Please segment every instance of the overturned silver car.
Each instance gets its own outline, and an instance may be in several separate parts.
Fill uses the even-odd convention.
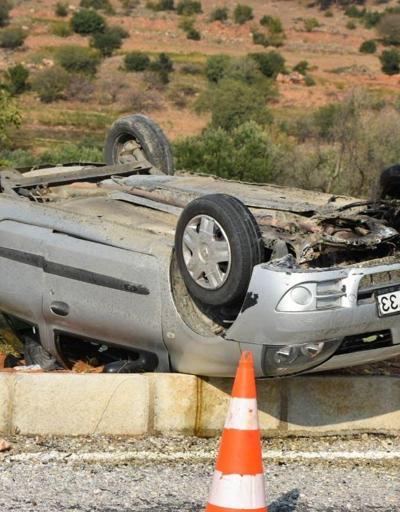
[[[379,196],[368,201],[270,185],[246,184],[184,173],[174,174],[170,147],[159,127],[147,117],[136,115],[117,120],[108,134],[105,151],[107,164],[73,164],[21,170],[5,169],[0,173],[0,309],[15,333],[23,339],[37,341],[65,367],[71,367],[77,357],[96,358],[109,364],[124,361],[127,371],[175,371],[211,376],[233,376],[241,350],[253,351],[258,378],[332,369],[381,360],[400,354],[400,268],[399,203],[393,189],[400,173],[396,166],[383,173]]]

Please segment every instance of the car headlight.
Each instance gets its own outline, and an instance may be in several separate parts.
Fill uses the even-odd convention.
[[[315,282],[302,283],[295,286],[288,290],[279,302],[277,307],[277,311],[290,312],[313,311],[331,309],[342,307],[342,301],[346,294],[346,288],[341,279],[334,280]]]
[[[311,342],[296,345],[274,346],[264,346],[263,359],[263,370],[265,375],[272,376],[288,375],[298,373],[315,367],[321,364],[334,354],[342,340],[334,339],[325,341]]]

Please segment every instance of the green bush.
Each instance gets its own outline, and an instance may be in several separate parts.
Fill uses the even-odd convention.
[[[208,128],[200,135],[183,139],[174,144],[174,154],[178,168],[198,172],[215,175],[223,178],[236,179],[249,182],[267,182],[273,180],[279,173],[285,152],[283,147],[273,142],[270,136],[264,131],[262,127],[253,122],[247,122],[229,132],[219,128]]]
[[[249,56],[255,60],[260,70],[266,77],[270,78],[275,79],[279,73],[285,72],[285,60],[283,56],[279,53],[273,50],[269,52],[263,52],[250,54]]]
[[[158,74],[161,84],[165,84],[169,83],[169,75],[173,70],[173,63],[170,57],[165,53],[160,53],[156,61],[150,63],[150,69]]]
[[[328,10],[326,12],[325,10],[324,16],[328,18],[330,18],[334,17],[334,15],[332,11]]]
[[[84,73],[90,75],[95,75],[99,64],[100,64],[100,56],[98,52],[92,49],[78,46],[76,45],[66,45],[68,46],[63,46],[58,49],[56,54],[56,58],[59,64],[66,70],[70,72]]]
[[[270,46],[270,42],[268,37],[263,33],[262,32],[254,31],[252,34],[252,36],[253,44],[258,45],[260,45],[266,47]]]
[[[120,0],[125,15],[130,15],[135,8],[140,4],[140,0]]]
[[[174,0],[159,0],[155,2],[151,0],[146,3],[146,7],[155,11],[171,11],[175,10]]]
[[[180,0],[177,5],[176,11],[177,10],[178,15],[190,16],[196,14],[202,13],[202,6],[200,1],[194,0]]]
[[[386,13],[382,18],[379,23],[377,27],[378,32],[381,37],[386,44],[395,45],[400,45],[400,14],[394,13]]]
[[[218,55],[211,56],[207,59],[205,73],[208,81],[212,83],[216,83],[224,77],[228,68],[231,63],[231,57],[227,55],[222,54]]]
[[[59,66],[54,66],[37,72],[33,78],[32,83],[32,88],[38,95],[41,101],[45,103],[50,103],[58,100],[64,98],[64,93],[69,81],[69,75],[66,70]]]
[[[283,33],[283,26],[281,21],[280,18],[266,15],[260,19],[260,24],[268,29],[271,34],[278,34]]]
[[[305,31],[307,32],[311,32],[316,28],[320,27],[321,26],[319,22],[316,18],[308,18],[303,20],[304,28]]]
[[[377,45],[375,41],[373,40],[365,40],[360,46],[359,51],[362,53],[371,54],[375,53],[377,49]]]
[[[68,7],[68,3],[63,1],[58,1],[56,4],[55,8],[55,12],[56,16],[60,17],[64,17],[68,16],[69,11]]]
[[[217,21],[223,22],[228,20],[229,12],[227,7],[217,7],[211,12],[210,17],[210,22]]]
[[[81,9],[75,12],[71,20],[71,25],[74,32],[82,35],[86,35],[104,31],[106,26],[105,19],[99,14],[93,10],[87,9]]]
[[[104,10],[107,14],[113,14],[114,10],[109,0],[81,0],[80,3],[80,7],[90,9],[100,10]]]
[[[242,124],[247,121],[254,121],[262,125],[270,123],[272,119],[271,113],[266,106],[266,100],[265,91],[257,85],[252,85],[230,78],[224,78],[209,90],[205,92],[198,102],[197,107],[198,111],[205,111],[209,110],[211,113],[211,123],[213,127],[219,127],[229,131]]]
[[[22,28],[18,27],[8,27],[0,30],[0,48],[13,49],[22,46],[27,36],[27,34]]]
[[[293,72],[294,71],[298,72],[305,76],[306,75],[308,70],[309,70],[309,62],[306,60],[301,60],[303,61],[299,61],[293,68]]]
[[[253,11],[252,7],[249,6],[244,4],[237,4],[233,12],[233,16],[235,23],[239,24],[243,24],[253,19],[254,18]]]
[[[10,12],[12,8],[12,4],[11,1],[7,0],[2,0],[0,4],[0,27],[6,26],[9,22],[10,18]]]
[[[353,5],[350,6],[346,8],[344,14],[349,17],[358,18],[363,18],[366,12],[366,10],[364,9],[362,10],[357,8],[357,6],[353,4]]]
[[[115,50],[119,49],[122,45],[123,39],[128,36],[122,27],[116,26],[108,27],[103,32],[99,32],[92,35],[90,43],[92,47],[100,51],[101,54],[105,57],[109,57],[113,54]]]
[[[388,50],[384,50],[379,58],[380,58],[382,70],[385,74],[390,75],[400,74],[400,52],[396,49],[390,49]]]
[[[6,90],[0,88],[0,142],[4,145],[8,140],[8,130],[12,127],[19,127],[21,122],[21,114],[14,99],[11,98],[9,94]]]
[[[68,37],[72,34],[72,30],[70,26],[71,25],[65,22],[61,21],[57,22],[52,25],[52,31],[53,35],[64,38]]]
[[[315,86],[316,85],[316,81],[315,80],[312,76],[307,74],[305,77],[304,82],[307,87]]]
[[[197,41],[201,39],[201,34],[196,28],[192,27],[186,32],[186,35],[187,39],[191,40],[195,40]]]
[[[27,90],[28,86],[29,70],[21,64],[16,65],[8,68],[6,72],[7,87],[11,94],[15,95],[20,94]]]
[[[366,11],[363,18],[363,23],[366,28],[370,29],[374,27],[379,23],[381,19],[383,14],[377,11]]]
[[[354,21],[351,20],[346,23],[346,28],[350,30],[354,30],[358,27],[357,26]]]
[[[140,52],[131,52],[127,53],[124,59],[124,66],[127,71],[132,72],[139,72],[144,71],[149,68],[150,64],[150,59],[148,55],[144,53]]]

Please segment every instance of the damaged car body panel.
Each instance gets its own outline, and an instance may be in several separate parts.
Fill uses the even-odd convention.
[[[23,173],[13,169],[0,172],[0,261],[3,277],[0,281],[0,311],[36,327],[42,346],[64,366],[71,366],[72,346],[86,346],[88,354],[125,351],[147,371],[174,371],[213,376],[233,376],[241,350],[251,350],[255,357],[257,376],[278,376],[337,368],[379,360],[400,354],[400,316],[383,311],[387,300],[400,289],[400,276],[398,203],[392,200],[362,201],[352,198],[270,185],[249,184],[184,173],[166,176],[146,159],[112,165],[71,165],[29,170]],[[219,198],[226,207],[248,212],[257,224],[246,223],[257,238],[259,260],[252,266],[245,293],[229,303],[218,305],[202,301],[191,293],[177,257],[177,226],[189,207],[212,196],[217,212]],[[182,253],[192,274],[207,292],[211,285],[203,271],[196,269],[201,259],[206,269],[210,259],[233,251],[228,229],[207,215],[193,214],[183,235],[194,251]],[[226,263],[215,267],[216,290],[222,286],[231,269]],[[239,204],[227,201],[226,196],[240,200]],[[192,258],[197,250],[200,260]],[[194,222],[199,217],[199,229]]]

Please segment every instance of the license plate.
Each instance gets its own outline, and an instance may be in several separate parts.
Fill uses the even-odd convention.
[[[378,308],[378,313],[380,317],[393,315],[400,314],[400,290],[396,290],[378,295],[376,295],[377,304]]]

